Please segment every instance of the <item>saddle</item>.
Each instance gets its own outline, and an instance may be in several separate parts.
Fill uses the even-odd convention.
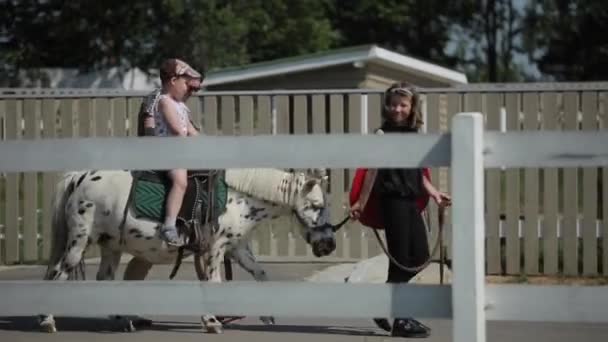
[[[210,227],[215,225],[219,216],[225,209],[227,194],[227,188],[223,174],[216,171],[202,170],[204,171],[188,171],[188,182],[183,202],[176,221],[176,225],[180,234],[187,237],[186,242],[188,248],[193,250],[204,247],[209,241],[212,234]],[[171,181],[165,171],[157,171],[148,170],[144,171],[131,171],[133,182],[130,193],[128,206],[135,217],[139,219],[148,219],[159,223],[164,221],[166,204],[166,198],[171,188]]]

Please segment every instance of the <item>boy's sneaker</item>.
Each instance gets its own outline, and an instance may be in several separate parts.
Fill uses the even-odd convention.
[[[160,237],[169,245],[174,246],[178,246],[176,247],[182,246],[182,242],[177,231],[177,228],[173,226],[163,226],[160,230]]]

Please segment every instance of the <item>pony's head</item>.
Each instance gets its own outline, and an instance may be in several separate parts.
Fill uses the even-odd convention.
[[[283,207],[291,211],[293,215],[297,220],[301,235],[310,246],[317,257],[325,256],[333,252],[336,247],[335,233],[344,223],[334,226],[329,221],[329,205],[325,190],[328,178],[325,169],[287,170],[258,168],[248,169],[230,169],[226,171],[226,182],[232,188]]]
[[[329,204],[325,190],[327,181],[326,173],[324,169],[313,169],[299,174],[298,177],[303,180],[303,184],[297,193],[293,207],[293,213],[299,223],[301,235],[311,247],[315,256],[320,257],[331,254],[336,248],[335,232],[340,228],[333,225],[329,222]]]

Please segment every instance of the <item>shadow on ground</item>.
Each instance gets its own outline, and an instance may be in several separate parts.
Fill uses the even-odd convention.
[[[224,331],[262,332],[269,333],[291,333],[314,334],[333,335],[356,336],[385,336],[378,329],[350,326],[337,326],[277,324],[273,325],[251,324],[239,324],[235,322],[224,325]],[[57,328],[63,332],[84,332],[107,333],[127,333],[122,330],[122,325],[117,321],[107,318],[88,318],[66,317],[55,317]],[[38,318],[34,316],[16,316],[14,317],[0,317],[0,331],[40,332],[42,334],[46,334],[38,329]],[[146,326],[138,326],[137,331],[165,331],[191,333],[201,332],[201,324],[197,322],[169,321],[153,321],[152,325]]]

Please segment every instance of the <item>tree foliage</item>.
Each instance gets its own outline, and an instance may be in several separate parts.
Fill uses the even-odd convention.
[[[137,67],[145,71],[156,68],[162,59],[173,56],[183,58],[200,70],[221,68],[363,44],[374,44],[418,58],[466,72],[471,81],[515,81],[532,79],[526,70],[535,65],[545,74],[561,80],[595,80],[608,78],[608,37],[602,33],[608,31],[608,7],[600,0],[530,0],[524,8],[518,0],[471,0],[453,1],[431,0],[298,0],[161,0],[155,1],[133,0],[128,1],[0,0],[0,78],[13,79],[18,70],[33,70],[44,67],[78,68],[82,71],[115,67],[122,71]]]
[[[383,1],[371,0],[343,1],[335,0],[330,7],[330,17],[339,34],[338,45],[377,44],[387,48],[419,58],[448,66],[454,66],[458,60],[445,52],[445,47],[450,39],[450,30],[460,12],[459,6],[442,0],[389,0]]]
[[[580,81],[603,80],[608,79],[608,36],[608,6],[604,0],[549,0],[543,1],[533,0],[526,10],[525,27],[526,27],[525,44],[526,50],[542,72],[562,81]]]

